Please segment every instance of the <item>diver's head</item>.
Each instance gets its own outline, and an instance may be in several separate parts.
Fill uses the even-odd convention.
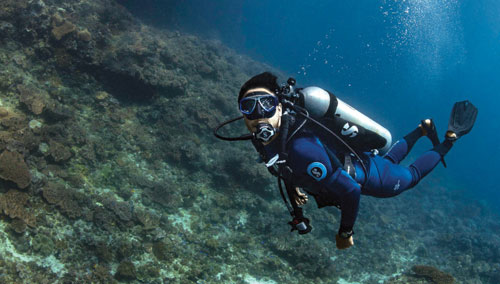
[[[278,129],[280,125],[280,120],[282,112],[282,107],[278,100],[277,96],[269,90],[265,88],[254,88],[247,91],[240,102],[239,107],[244,116],[244,120],[247,127],[252,133],[257,133],[257,126],[261,124],[268,124],[272,126],[272,128]]]
[[[256,138],[265,144],[269,143],[277,137],[277,132],[281,122],[282,106],[279,102],[276,92],[280,89],[276,81],[277,77],[268,72],[266,72],[255,76],[246,82],[241,88],[238,99],[239,108],[244,116],[244,120],[248,130],[254,134]]]

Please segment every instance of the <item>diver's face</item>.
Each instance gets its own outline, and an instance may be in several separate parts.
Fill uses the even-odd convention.
[[[250,132],[255,133],[256,131],[256,126],[261,123],[267,123],[271,125],[275,128],[279,128],[281,121],[282,107],[280,103],[276,106],[276,110],[273,116],[267,118],[265,117],[253,119],[249,119],[245,114],[244,118],[245,124]],[[267,89],[263,88],[256,88],[248,90],[244,95],[243,98],[247,97],[251,97],[252,93],[260,92],[261,93],[266,93],[270,95],[275,96],[276,95]]]

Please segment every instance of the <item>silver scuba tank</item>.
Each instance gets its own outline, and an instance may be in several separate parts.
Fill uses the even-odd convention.
[[[379,124],[349,105],[339,99],[333,94],[319,87],[312,86],[297,90],[300,95],[299,104],[305,108],[313,118],[326,122],[326,126],[337,134],[350,144],[354,144],[354,148],[360,149],[364,151],[377,150],[382,154],[388,151],[391,145],[392,141],[391,133]]]

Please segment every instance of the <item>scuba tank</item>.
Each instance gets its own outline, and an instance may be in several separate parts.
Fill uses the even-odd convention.
[[[296,90],[299,95],[297,104],[306,109],[312,117],[323,123],[327,127],[341,137],[357,151],[365,151],[376,150],[382,154],[388,151],[392,142],[392,138],[390,132],[385,128],[346,103],[339,99],[333,94],[321,88],[312,86]]]

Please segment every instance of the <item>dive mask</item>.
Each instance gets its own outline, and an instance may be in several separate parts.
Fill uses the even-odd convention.
[[[252,120],[262,118],[270,118],[275,114],[276,108],[279,103],[278,98],[275,96],[265,92],[253,92],[248,96],[242,99],[239,104],[239,108],[241,112],[247,119]]]

